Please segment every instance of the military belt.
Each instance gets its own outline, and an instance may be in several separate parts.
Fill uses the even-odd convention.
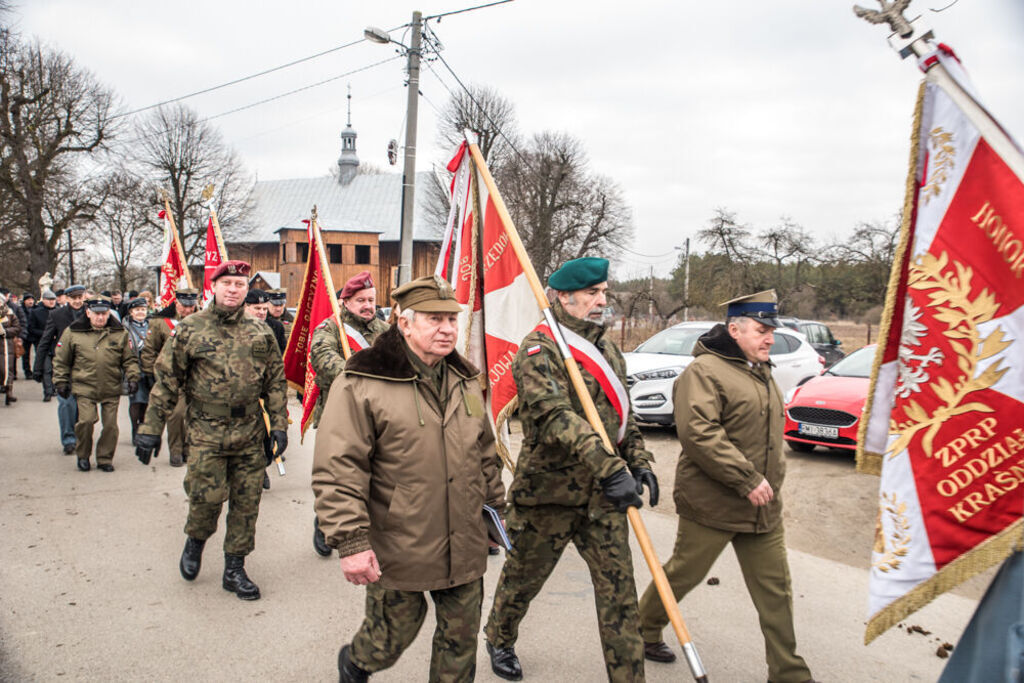
[[[261,410],[260,403],[256,401],[250,403],[231,405],[193,400],[189,402],[193,407],[204,413],[219,417],[241,418],[258,414]]]

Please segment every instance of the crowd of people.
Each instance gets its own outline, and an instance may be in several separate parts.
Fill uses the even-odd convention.
[[[352,277],[338,293],[342,315],[325,319],[310,335],[310,358],[319,395],[312,419],[317,431],[313,460],[314,550],[324,558],[338,553],[345,579],[366,589],[366,617],[336,658],[340,682],[360,682],[393,665],[416,637],[433,600],[436,624],[428,673],[429,681],[474,680],[488,556],[504,545],[506,555],[483,633],[493,673],[509,681],[526,675],[515,648],[522,620],[570,542],[589,565],[608,680],[643,681],[646,660],[668,665],[678,658],[662,637],[669,618],[652,585],[637,599],[626,512],[658,501],[659,486],[646,445],[627,403],[613,401],[626,382],[624,358],[600,321],[608,287],[608,260],[586,257],[566,262],[549,277],[550,317],[523,340],[512,364],[523,442],[507,492],[479,370],[455,350],[461,307],[450,284],[437,276],[421,277],[394,289],[391,325],[377,318],[376,289],[369,271]],[[146,465],[161,448],[166,430],[170,465],[188,467],[183,484],[189,504],[178,571],[189,582],[200,574],[204,550],[227,501],[222,587],[244,601],[260,599],[260,587],[245,573],[244,560],[252,552],[262,488],[269,486],[265,469],[288,448],[287,388],[282,359],[289,331],[285,292],[249,289],[250,266],[243,261],[226,261],[213,273],[212,300],[200,308],[196,290],[179,289],[174,302],[155,312],[146,297],[92,292],[80,284],[33,298],[3,296],[0,306],[7,355],[4,380],[10,404],[14,359],[24,347],[23,370],[43,385],[43,401],[57,395],[60,442],[82,472],[91,469],[93,426],[102,418],[103,428],[94,449],[97,469],[112,473],[119,397],[127,394],[136,455]],[[761,623],[769,681],[812,682],[810,669],[796,651],[791,588],[782,522],[782,403],[768,354],[778,322],[774,291],[727,301],[726,321],[699,338],[692,362],[674,384],[675,419],[682,448],[674,492],[680,534],[664,570],[678,600],[700,583],[725,545],[733,544]],[[583,384],[596,410],[589,418],[563,359],[569,352],[581,361]],[[591,419],[616,438],[610,447]]]

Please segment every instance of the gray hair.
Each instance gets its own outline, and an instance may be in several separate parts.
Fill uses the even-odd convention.
[[[408,323],[413,324],[415,320],[416,311],[412,309],[399,309],[398,316],[400,318],[404,318]]]
[[[736,324],[740,329],[744,329],[752,322],[752,318],[745,316],[729,316],[726,320],[726,324],[727,328],[730,324]]]

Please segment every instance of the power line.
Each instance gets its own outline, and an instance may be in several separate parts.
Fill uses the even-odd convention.
[[[514,0],[498,0],[496,1],[481,5],[448,12],[429,16],[424,18],[424,21],[435,19],[439,20],[444,17],[463,13],[494,6],[508,3]]]

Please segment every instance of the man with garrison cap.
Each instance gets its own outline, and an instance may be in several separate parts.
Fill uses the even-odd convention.
[[[428,681],[473,681],[483,593],[482,578],[487,566],[488,535],[483,514],[484,503],[501,511],[505,496],[491,423],[483,399],[479,371],[455,351],[460,306],[449,283],[437,277],[423,277],[397,288],[393,294],[400,312],[396,325],[379,336],[373,346],[353,354],[332,386],[317,434],[312,478],[316,512],[329,546],[338,550],[346,580],[367,587],[365,618],[359,630],[337,655],[341,682],[365,682],[369,675],[392,666],[417,635],[428,610],[424,593],[429,592],[435,606],[436,624]]]
[[[388,325],[376,317],[376,290],[369,271],[363,271],[348,280],[336,296],[342,303],[341,319],[349,339],[350,352],[354,353],[373,344],[379,336],[389,329]],[[314,427],[318,427],[331,385],[344,369],[345,361],[337,322],[332,315],[326,319],[313,331],[310,347],[310,361],[316,374],[316,382],[320,391],[312,418]],[[332,550],[327,544],[317,518],[314,517],[313,545],[316,552],[323,557],[331,556]]]
[[[727,544],[733,546],[764,635],[769,680],[775,683],[812,681],[810,669],[796,651],[791,584],[784,540],[781,488],[785,470],[783,455],[783,402],[771,372],[769,352],[774,340],[774,329],[779,327],[774,289],[728,301],[726,324],[718,324],[698,339],[691,363],[674,383],[674,418],[682,449],[676,472],[674,495],[679,521],[674,552],[663,568],[678,601],[700,583]],[[645,643],[660,643],[659,649],[670,655],[656,661],[671,661],[676,658],[662,641],[662,631],[669,621],[653,583],[640,599],[641,628]]]
[[[648,485],[651,505],[657,505],[658,485],[650,466],[653,461],[629,409],[624,358],[598,321],[606,303],[608,260],[588,257],[569,261],[551,275],[547,285],[557,294],[551,308],[568,344],[594,360],[595,375],[580,367],[584,380],[615,451],[609,452],[585,416],[550,330],[543,324],[524,338],[512,366],[517,392],[524,440],[509,493],[508,530],[513,542],[496,589],[494,603],[484,632],[494,674],[511,681],[524,676],[514,647],[522,620],[570,541],[574,544],[590,569],[597,606],[599,630],[608,678],[612,681],[644,681],[644,663],[626,515],[628,506],[641,507],[641,485]],[[618,395],[621,414],[608,397],[609,392]]]
[[[168,344],[177,325],[183,320],[195,312],[198,304],[198,289],[183,288],[176,290],[174,302],[149,317],[149,330],[142,347],[139,361],[143,376],[143,382],[145,390],[151,390],[156,382],[156,361]],[[186,403],[184,395],[180,394],[178,400],[166,422],[166,427],[170,466],[180,467],[184,464],[187,457],[185,446],[185,425]],[[159,444],[154,451],[154,456],[159,454]]]
[[[187,404],[186,439],[188,470],[183,484],[189,499],[188,517],[184,530],[187,537],[179,565],[180,574],[190,582],[200,572],[201,556],[206,541],[216,530],[223,503],[229,501],[224,541],[225,565],[221,586],[244,600],[260,599],[260,589],[246,574],[243,560],[254,548],[254,536],[265,468],[268,464],[262,443],[266,433],[260,399],[269,417],[271,434],[278,455],[287,449],[286,383],[281,355],[267,325],[245,315],[243,302],[248,289],[249,264],[235,260],[223,262],[211,275],[214,300],[204,309],[184,319],[174,329],[167,359],[160,358],[156,384],[152,390],[144,424],[139,427],[135,442],[138,458],[147,464],[164,425],[183,392]]]
[[[58,343],[53,363],[53,380],[58,396],[64,399],[74,395],[77,407],[77,419],[75,427],[77,466],[80,471],[89,471],[93,445],[92,441],[94,426],[102,413],[102,430],[96,446],[96,467],[103,472],[112,472],[114,468],[112,462],[118,439],[117,415],[122,387],[122,376],[127,381],[129,394],[137,390],[140,374],[134,353],[129,344],[127,331],[111,313],[112,303],[109,297],[98,295],[84,302],[85,317],[75,320],[63,332]]]

